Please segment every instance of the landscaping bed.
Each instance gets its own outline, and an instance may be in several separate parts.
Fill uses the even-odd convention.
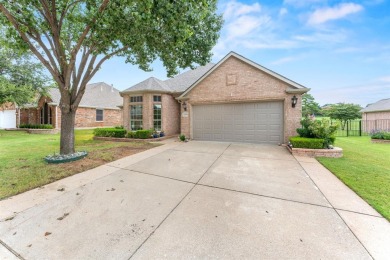
[[[126,138],[105,137],[102,137],[94,136],[93,139],[96,140],[106,141],[121,142],[153,142],[165,140],[174,137],[172,136],[165,136],[161,137],[144,139]]]
[[[389,143],[390,145],[390,140],[378,139],[371,139],[371,142],[374,143]]]
[[[290,152],[292,155],[310,157],[324,157],[339,158],[343,156],[343,149],[338,147],[334,147],[333,149],[319,149],[299,148],[295,148],[288,146],[287,147],[287,148]]]
[[[32,134],[55,134],[59,133],[59,129],[26,129],[27,133]]]

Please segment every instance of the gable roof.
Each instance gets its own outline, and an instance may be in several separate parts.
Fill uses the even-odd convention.
[[[190,92],[196,85],[204,79],[214,71],[223,63],[228,59],[231,57],[234,57],[260,70],[286,83],[292,87],[286,91],[289,93],[305,93],[311,89],[307,88],[279,74],[260,65],[236,53],[232,51],[231,51],[221,60],[209,70],[204,74],[187,89],[183,92],[183,94],[177,99],[184,98],[186,94]]]
[[[171,89],[162,81],[154,77],[151,77],[147,79],[123,91],[120,93],[129,92],[150,91],[167,92],[171,92]]]
[[[192,70],[189,70],[176,76],[176,77],[168,79],[164,81],[158,79],[153,77],[151,77],[121,92],[121,94],[128,93],[148,92],[177,93],[181,93],[189,87],[210,69],[215,65],[213,63],[209,63],[204,66],[200,66]]]
[[[85,92],[78,107],[104,108],[111,109],[120,109],[117,107],[123,105],[123,100],[119,94],[119,90],[108,84],[103,82],[99,82],[97,83],[87,84]],[[51,99],[53,101],[49,103],[52,105],[59,105],[61,97],[59,89],[55,88],[48,89],[48,95]],[[25,107],[36,107],[37,105],[32,104]]]
[[[165,81],[168,86],[175,92],[182,92],[186,90],[187,89],[215,65],[214,63],[209,63],[204,66],[200,66],[193,70],[189,70],[172,78]]]
[[[386,111],[390,111],[390,98],[386,98],[388,99],[384,99],[377,101],[378,102],[372,104],[368,104],[366,108],[363,109],[359,112],[369,112]]]

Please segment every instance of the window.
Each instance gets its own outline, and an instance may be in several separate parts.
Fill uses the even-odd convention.
[[[141,96],[131,96],[130,99],[130,103],[139,103],[143,102],[143,97]]]
[[[154,96],[153,97],[153,101],[156,102],[161,102],[161,97],[162,96],[156,95]]]
[[[130,108],[130,126],[131,130],[142,130],[142,123],[143,125],[142,116],[143,118],[142,111],[142,105],[131,105]],[[141,98],[142,100],[142,95]]]
[[[96,121],[103,121],[103,109],[96,109]]]
[[[154,104],[153,108],[154,114],[154,130],[157,131],[161,131],[161,104]]]

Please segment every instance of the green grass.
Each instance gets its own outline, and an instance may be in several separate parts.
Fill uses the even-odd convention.
[[[343,158],[317,158],[317,160],[332,172],[349,187],[353,190],[387,219],[390,220],[390,144],[371,143],[370,137],[337,137],[335,146],[343,148]]]
[[[147,143],[125,142],[117,142],[97,141],[93,140],[93,130],[76,130],[75,142],[77,151],[87,150],[89,154],[85,159],[71,163],[52,165],[46,163],[43,158],[50,154],[59,153],[59,134],[53,135],[28,134],[22,131],[8,131],[0,130],[0,199],[1,199],[38,187],[57,180],[100,165],[124,156],[126,152],[133,153],[154,147],[155,146]]]

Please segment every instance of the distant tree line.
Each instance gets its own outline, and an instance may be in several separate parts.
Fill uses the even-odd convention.
[[[321,107],[315,100],[311,94],[306,93],[302,95],[302,117],[314,117],[319,116],[324,117],[328,117],[335,120],[339,120],[343,129],[347,121],[361,118],[361,113],[360,111],[362,108],[359,104],[345,103],[327,104]]]

